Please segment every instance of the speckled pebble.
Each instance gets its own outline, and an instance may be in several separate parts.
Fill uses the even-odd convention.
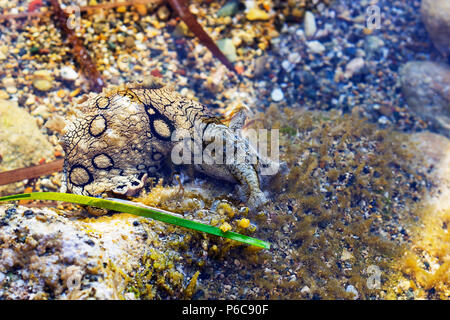
[[[73,81],[77,79],[78,78],[78,74],[73,68],[68,66],[64,66],[60,71],[61,76],[64,80]]]

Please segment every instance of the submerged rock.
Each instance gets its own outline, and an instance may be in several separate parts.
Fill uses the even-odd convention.
[[[0,279],[0,298],[7,299],[84,299],[88,298],[109,299],[118,299],[123,297],[123,292],[127,284],[127,275],[132,269],[137,270],[140,264],[140,254],[158,237],[155,232],[141,224],[134,226],[137,217],[125,214],[120,214],[100,219],[77,219],[62,215],[49,208],[33,209],[2,205],[0,209],[0,218],[2,222],[0,237],[1,242],[0,249]]]
[[[4,100],[0,99],[0,153],[1,157],[0,168],[0,172],[28,166],[36,164],[43,158],[49,159],[52,157],[53,147],[39,129],[36,123],[36,119],[31,116],[25,109],[18,107],[16,103],[8,100]],[[0,194],[6,194],[20,191],[21,187],[21,183],[17,183],[4,186],[0,186]]]
[[[400,69],[400,80],[402,84],[402,90],[409,107],[422,117],[433,122],[443,134],[450,137],[450,67],[444,64],[432,62],[409,62]]]
[[[422,19],[431,38],[434,44],[439,51],[444,55],[449,56],[450,54],[450,1],[446,0],[423,0],[421,5],[421,9]]]

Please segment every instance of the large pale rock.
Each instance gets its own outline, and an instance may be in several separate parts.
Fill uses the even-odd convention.
[[[84,299],[88,298],[109,299],[120,299],[127,282],[127,274],[139,267],[141,254],[148,245],[156,239],[156,233],[148,230],[146,239],[142,237],[144,231],[141,225],[136,226],[132,224],[139,219],[126,213],[97,219],[82,219],[60,214],[49,208],[33,209],[22,207],[15,208],[9,205],[0,205],[0,299]]]
[[[41,158],[51,159],[53,152],[53,147],[39,129],[34,118],[24,109],[19,107],[15,102],[8,100],[0,99],[0,153],[1,157],[0,166],[0,172],[37,164]],[[20,184],[11,184],[13,185],[0,186],[0,194],[11,193],[20,191]]]
[[[444,64],[432,62],[409,62],[400,69],[400,77],[403,93],[409,107],[421,116],[433,122],[444,135],[450,136],[450,67]]]
[[[205,261],[209,242],[198,233],[172,226],[165,223],[124,213],[113,213],[99,217],[88,216],[86,211],[80,209],[29,207],[0,202],[0,300],[5,299],[117,299],[188,298],[195,292],[196,282],[194,275],[198,269],[195,261]],[[209,215],[204,215],[203,204],[197,200],[197,195],[203,199],[213,200],[211,192],[216,192],[220,187],[212,189],[206,187],[202,188],[200,193],[195,192],[192,185],[186,184],[186,189],[193,197],[180,200],[180,187],[167,187],[157,186],[141,200],[148,205],[156,207],[167,207],[171,212],[180,207],[186,218],[207,223],[212,219],[219,221],[227,216],[227,212],[211,211]],[[203,241],[197,240],[200,235]],[[215,236],[213,241],[219,240]]]
[[[450,0],[422,0],[421,9],[422,19],[431,38],[434,44],[439,51],[446,56],[450,55]]]

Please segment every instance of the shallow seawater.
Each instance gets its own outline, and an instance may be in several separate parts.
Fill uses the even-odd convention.
[[[271,249],[260,249],[222,238],[135,216],[46,201],[22,201],[0,205],[0,299],[448,299],[450,295],[450,236],[450,107],[450,7],[447,1],[254,0],[186,1],[188,9],[211,39],[211,44],[181,20],[169,1],[155,0],[115,3],[106,0],[46,1],[0,0],[0,196],[22,193],[70,191],[94,194],[116,190],[113,195],[167,210],[191,219],[267,241]],[[185,101],[200,102],[215,120],[208,123],[236,126],[239,112],[245,112],[242,134],[250,138],[252,132],[263,133],[273,143],[267,150],[264,143],[254,147],[282,165],[279,170],[265,174],[252,168],[237,172],[215,169],[224,166],[215,162],[201,173],[191,165],[176,165],[165,133],[189,124],[190,109],[201,108]],[[151,80],[156,93],[160,82],[172,88],[179,96],[137,95],[131,83]],[[268,201],[250,210],[253,170],[259,174],[256,184]],[[167,157],[161,167],[153,168],[156,154]],[[69,128],[71,144],[59,144]],[[61,5],[59,20],[53,2]]]

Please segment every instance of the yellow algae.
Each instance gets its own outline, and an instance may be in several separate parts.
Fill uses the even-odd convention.
[[[421,216],[421,226],[417,227],[413,232],[412,243],[411,248],[405,252],[400,261],[398,268],[404,275],[412,280],[417,287],[416,294],[420,298],[427,298],[430,291],[440,299],[448,299],[450,296],[450,234],[447,229],[450,223],[450,209],[442,210],[437,210],[434,206],[423,209]]]
[[[238,221],[238,226],[242,228],[248,228],[250,225],[250,220],[245,218],[242,219]]]
[[[450,219],[450,141],[439,135],[428,133],[414,135],[410,144],[420,150],[420,155],[427,155],[425,159],[426,165],[432,168],[436,168],[431,174],[435,183],[439,185],[439,190],[423,199],[416,213],[417,222],[412,224],[410,246],[405,250],[396,267],[402,275],[404,281],[411,281],[410,291],[414,294],[414,298],[431,299],[448,299],[450,295],[450,235],[449,231]],[[429,147],[434,144],[434,148]],[[399,286],[403,282],[399,281]]]
[[[218,206],[217,209],[218,213],[222,214],[226,214],[227,216],[231,218],[234,217],[235,213],[236,213],[234,209],[233,209],[231,205],[225,202],[221,202]]]
[[[224,232],[226,232],[232,230],[232,228],[230,224],[226,222],[225,222],[218,228]]]
[[[194,275],[192,277],[189,283],[184,291],[184,297],[188,299],[192,297],[196,290],[197,284],[197,280],[200,273],[199,271],[196,271]]]

